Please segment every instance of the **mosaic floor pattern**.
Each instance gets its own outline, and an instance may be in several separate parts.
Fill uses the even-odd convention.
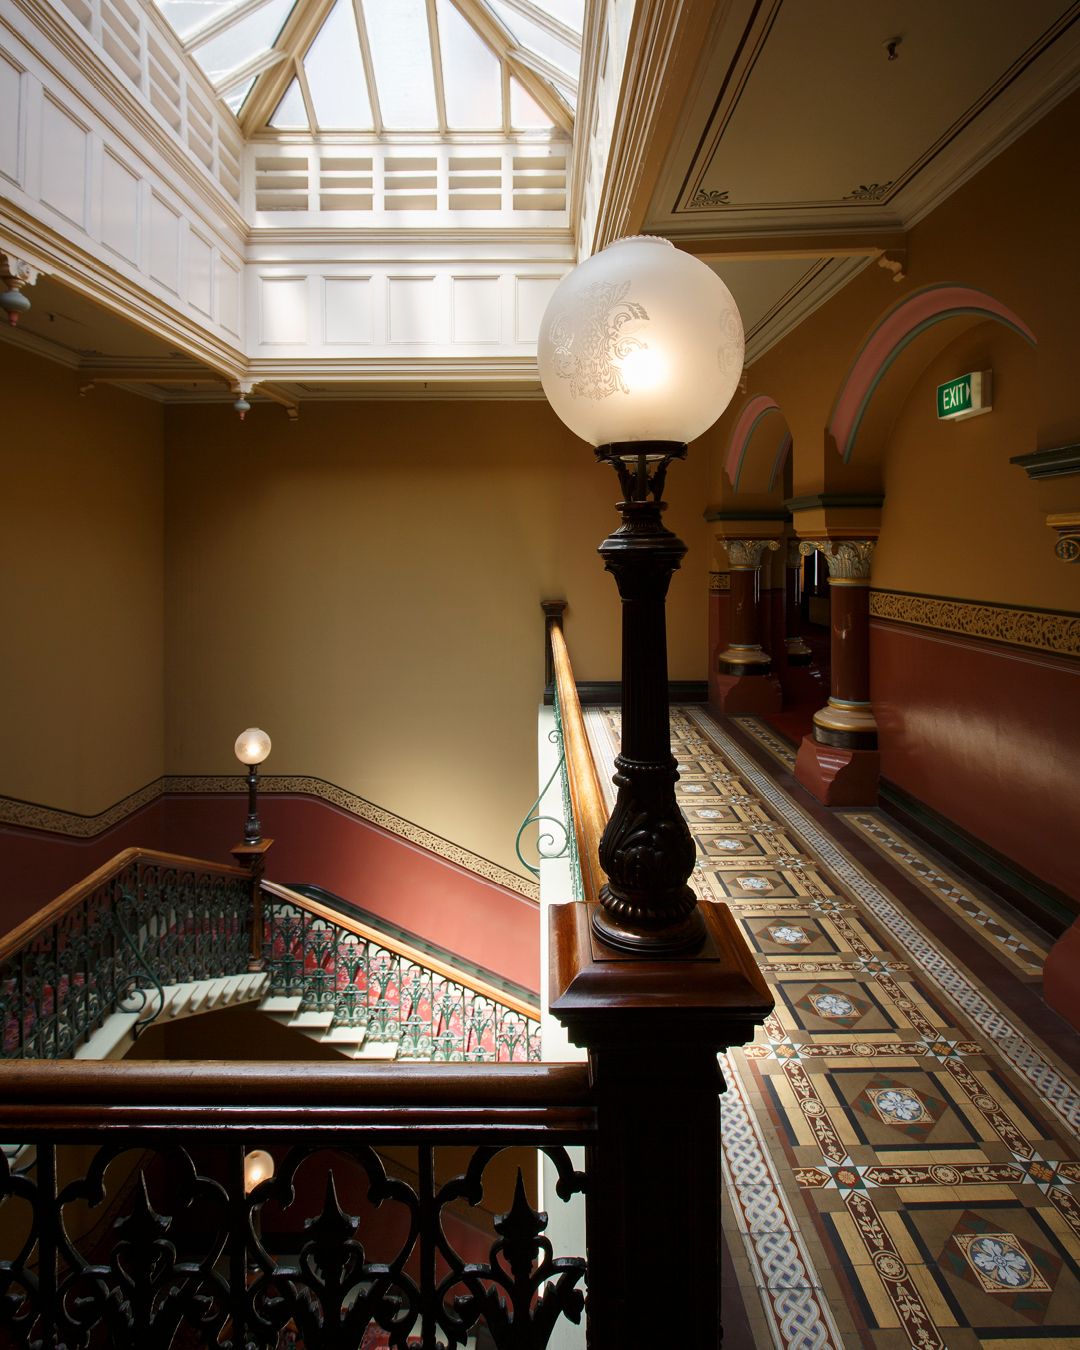
[[[979,1350],[1080,1350],[1080,1090],[1071,1072],[869,873],[828,834],[699,706],[672,709],[672,745],[682,775],[676,788],[699,853],[693,881],[701,896],[729,904],[776,995],[776,1008],[754,1044],[720,1057],[729,1089],[722,1099],[725,1227],[758,1347],[786,1350]],[[898,873],[915,878],[1019,980],[1036,978],[1044,954],[1027,931],[1015,932],[1005,911],[992,913],[878,813],[846,813]],[[618,710],[592,708],[585,713],[597,763],[611,769],[618,746]]]

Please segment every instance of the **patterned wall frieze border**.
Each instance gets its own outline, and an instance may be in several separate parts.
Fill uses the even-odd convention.
[[[715,571],[710,571],[709,576],[709,592],[730,591],[730,572]]]
[[[538,902],[539,885],[487,859],[473,853],[335,785],[313,777],[265,775],[259,779],[262,793],[300,794],[315,797],[497,885]],[[166,794],[242,794],[246,789],[238,776],[165,776],[147,785],[95,816],[66,812],[8,797],[0,797],[0,824],[39,830],[81,839],[94,837],[122,822],[127,817]]]
[[[1080,615],[1074,613],[1034,610],[917,594],[872,589],[869,598],[871,616],[876,618],[1067,657],[1080,657]]]

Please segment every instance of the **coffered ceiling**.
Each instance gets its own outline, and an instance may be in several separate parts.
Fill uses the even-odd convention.
[[[815,0],[736,0],[721,8],[648,212],[647,229],[672,236],[781,234],[905,229],[1073,88],[1080,78],[1080,3],[1046,0],[1024,5],[1012,0]]]

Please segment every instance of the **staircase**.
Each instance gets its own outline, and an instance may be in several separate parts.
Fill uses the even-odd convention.
[[[273,1020],[350,1059],[377,1062],[479,1062],[540,1060],[539,1007],[523,991],[474,970],[465,971],[429,948],[424,950],[374,924],[357,908],[315,888],[294,889],[265,882],[262,887],[264,954],[270,986],[258,1009]]]

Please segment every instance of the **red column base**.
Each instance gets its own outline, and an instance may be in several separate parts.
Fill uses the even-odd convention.
[[[728,715],[749,715],[777,712],[781,710],[783,699],[779,680],[773,675],[738,675],[714,674],[710,682],[714,705],[721,712]]]
[[[828,702],[829,688],[827,683],[816,668],[788,666],[778,673],[783,693],[785,707],[812,706],[815,710]]]
[[[795,769],[795,778],[827,807],[876,807],[878,800],[878,783],[880,771],[880,755],[878,751],[841,748],[820,744],[810,734],[803,739],[798,752]]]
[[[1043,997],[1048,1006],[1075,1028],[1080,1030],[1080,919],[1058,939],[1047,956],[1043,971]]]

